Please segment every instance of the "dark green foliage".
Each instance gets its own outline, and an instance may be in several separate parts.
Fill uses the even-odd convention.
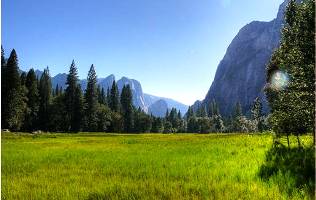
[[[114,112],[119,112],[119,93],[117,85],[114,79],[110,92],[109,101],[109,105],[110,109]]]
[[[208,110],[207,108],[208,114],[208,116],[211,117],[214,115],[219,115],[219,109],[218,105],[214,99],[213,101],[211,101],[208,105]]]
[[[233,117],[236,118],[242,116],[242,108],[240,102],[237,102],[234,110]]]
[[[138,133],[147,133],[151,131],[152,127],[152,121],[151,116],[147,115],[144,111],[143,112],[140,108],[134,112],[134,131]]]
[[[24,72],[22,72],[20,76],[20,80],[21,86],[25,86],[26,80],[26,76],[28,75]]]
[[[82,118],[83,102],[81,90],[79,83],[78,85],[78,80],[77,69],[75,65],[74,61],[72,61],[66,83],[67,87],[65,91],[65,106],[66,114],[65,119],[67,122],[67,131],[77,132],[80,131]]]
[[[189,119],[194,116],[194,112],[192,107],[190,106],[189,106],[186,116],[187,119]]]
[[[7,112],[7,108],[5,108],[5,107],[7,103],[7,88],[6,90],[7,83],[5,83],[9,80],[7,80],[6,69],[6,61],[4,53],[4,50],[1,44],[1,98],[1,117],[1,123],[3,128],[5,123],[5,119],[4,117]]]
[[[133,111],[134,109],[132,99],[132,92],[129,85],[124,85],[122,89],[121,96],[120,100],[122,113],[124,126],[124,132],[131,132],[133,131],[134,121],[133,117],[134,117]]]
[[[98,101],[97,82],[97,76],[93,65],[92,64],[88,73],[87,82],[87,86],[85,94],[85,104],[84,108],[85,118],[85,130],[93,131],[97,131],[98,127],[97,108],[98,110]]]
[[[255,127],[256,131],[263,132],[264,128],[265,128],[264,121],[264,116],[262,114],[262,104],[259,98],[257,97],[254,102],[253,106],[251,110],[252,115],[252,119],[255,124]]]
[[[198,106],[198,108],[196,112],[196,116],[199,117],[207,117],[207,110],[205,105],[203,104],[202,104]]]
[[[206,117],[202,117],[197,119],[197,123],[199,124],[199,133],[210,133],[212,130],[212,123],[210,119],[211,118]]]
[[[102,132],[108,131],[110,128],[110,127],[112,120],[111,110],[105,105],[104,104],[100,104],[98,105],[97,114],[97,131]]]
[[[164,131],[162,132],[167,133],[173,133],[174,129],[173,131],[172,125],[169,121],[165,121],[164,126]]]
[[[282,39],[279,48],[275,51],[267,68],[267,77],[268,85],[266,89],[267,96],[271,109],[271,114],[269,120],[274,131],[279,135],[295,133],[297,135],[313,131],[314,127],[315,99],[315,73],[314,75],[315,64],[315,1],[311,0],[306,0],[298,4],[293,0],[289,4],[285,15],[286,22],[282,34]],[[289,77],[289,81],[286,87],[276,88],[273,84],[273,78],[276,72],[285,74]]]
[[[17,55],[14,49],[13,49],[8,60],[6,64],[2,66],[2,111],[1,115],[2,119],[2,128],[8,128],[14,130],[19,130],[23,123],[25,112],[26,112],[25,93],[24,87],[21,86],[18,64],[18,60]],[[2,63],[5,63],[4,59],[4,55],[2,55]]]
[[[123,119],[122,115],[118,112],[113,112],[112,110],[111,115],[111,122],[110,129],[108,129],[112,132],[118,133],[122,132],[123,128]]]
[[[103,86],[101,90],[100,88],[100,85],[98,85],[98,90],[97,88],[98,94],[98,101],[100,104],[107,105],[107,99]]]
[[[47,67],[41,76],[39,84],[39,115],[38,113],[39,119],[39,129],[47,131],[48,129],[48,127],[50,123],[50,115],[49,117],[50,111],[50,107],[52,99],[52,87],[51,80],[48,67]]]
[[[164,130],[164,120],[162,118],[158,117],[152,117],[152,128],[151,132],[156,133],[162,133]]]
[[[27,111],[25,116],[24,127],[25,130],[30,131],[36,130],[38,127],[38,123],[39,101],[39,94],[36,75],[34,70],[30,69],[28,73],[27,73],[25,85],[27,89]]]
[[[188,119],[187,126],[187,132],[190,133],[198,133],[200,132],[199,127],[199,123],[198,125],[197,118],[195,117],[191,117]]]
[[[50,116],[50,121],[49,126],[51,131],[57,131],[55,132],[62,131],[68,131],[68,123],[65,119],[66,114],[65,101],[65,95],[62,93],[58,94],[60,95],[54,97],[52,102]]]

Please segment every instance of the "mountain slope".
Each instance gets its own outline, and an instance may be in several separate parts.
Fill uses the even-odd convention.
[[[148,111],[148,113],[153,115],[157,117],[164,117],[166,114],[166,112],[168,108],[167,102],[165,100],[161,99],[158,100],[149,106]]]
[[[278,13],[277,18],[269,22],[265,22],[253,21],[242,28],[229,46],[224,57],[218,66],[214,80],[203,102],[204,105],[208,104],[214,99],[218,102],[221,113],[225,116],[229,115],[237,102],[240,102],[244,113],[249,113],[249,111],[255,98],[259,97],[263,103],[264,112],[268,112],[268,106],[263,89],[265,84],[266,70],[266,66],[275,48],[278,47],[280,39],[280,34],[282,26],[284,13],[288,0],[286,0],[280,7]]]
[[[188,106],[184,104],[169,98],[161,97],[156,96],[144,93],[144,99],[147,106],[149,106],[159,100],[163,100],[167,103],[167,107],[170,111],[171,108],[175,108],[181,112],[183,116],[187,111],[188,110]],[[167,110],[163,111],[166,112],[166,111]]]

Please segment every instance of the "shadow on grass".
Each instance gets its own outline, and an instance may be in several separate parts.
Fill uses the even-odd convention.
[[[303,191],[303,193],[307,192],[309,196],[313,198],[315,196],[314,192],[315,184],[315,152],[313,146],[305,147],[292,147],[290,148],[283,145],[274,145],[266,152],[266,158],[265,163],[261,166],[259,170],[259,174],[262,179],[266,181],[272,181],[277,183],[280,189],[286,192],[291,196],[294,191]]]

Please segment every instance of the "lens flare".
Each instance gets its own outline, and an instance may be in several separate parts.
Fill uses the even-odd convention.
[[[289,77],[287,73],[283,71],[278,70],[276,71],[272,74],[270,81],[271,87],[272,88],[276,90],[282,90],[286,88],[289,82]]]

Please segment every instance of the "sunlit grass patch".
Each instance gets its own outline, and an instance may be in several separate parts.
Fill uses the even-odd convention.
[[[292,185],[293,190],[291,194],[283,190],[276,180],[284,181],[284,176],[275,175],[273,179],[264,180],[258,175],[260,168],[265,162],[266,153],[272,145],[272,136],[266,135],[230,135],[220,134],[216,135],[176,134],[158,134],[130,135],[93,133],[95,134],[82,133],[73,135],[61,134],[40,135],[36,138],[30,135],[18,134],[2,135],[2,199],[9,199],[259,199],[310,198],[309,190],[303,187],[297,188]],[[311,137],[305,136],[302,140],[311,141]],[[286,179],[291,180],[290,174]]]

